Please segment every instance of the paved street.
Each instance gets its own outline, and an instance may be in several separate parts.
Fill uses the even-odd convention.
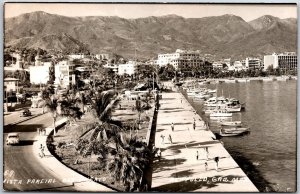
[[[24,110],[23,109],[17,110],[19,111],[9,112],[5,112],[4,115],[4,126],[11,124],[34,117],[37,115],[40,115],[42,112],[42,108],[30,108],[30,110],[32,114],[32,116],[28,117],[20,117],[20,113]]]
[[[154,161],[152,180],[152,191],[175,192],[188,192],[192,191],[201,192],[259,192],[254,185],[240,168],[223,146],[218,140],[214,140],[215,136],[210,130],[206,130],[204,124],[199,115],[195,114],[194,110],[181,94],[176,92],[170,93],[162,93],[162,99],[160,102],[161,106],[159,110],[157,124],[157,130],[155,140],[155,146],[162,149],[161,159]],[[215,168],[216,164],[214,160],[215,157],[219,157],[219,165],[218,172]],[[194,117],[197,129],[193,130]],[[174,131],[171,130],[171,123],[174,122]],[[172,142],[168,139],[170,134]],[[208,155],[206,155],[206,147],[208,150]],[[207,162],[207,170],[204,163]],[[198,152],[198,161],[197,158],[197,150]]]
[[[70,188],[63,188],[71,185],[63,183],[55,176],[55,172],[50,171],[41,164],[37,158],[38,157],[33,150],[33,144],[36,139],[37,132],[36,131],[37,127],[44,127],[52,125],[52,119],[49,113],[42,115],[24,122],[17,124],[19,125],[5,126],[4,129],[4,172],[6,172],[4,179],[4,189],[12,191],[17,190],[26,191],[44,189],[48,189],[73,190]],[[18,132],[20,135],[20,145],[16,146],[7,146],[5,142],[8,132]],[[36,180],[39,180],[45,183],[37,183]],[[40,180],[45,179],[42,181]]]

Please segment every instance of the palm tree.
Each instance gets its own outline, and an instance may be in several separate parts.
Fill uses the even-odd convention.
[[[54,96],[51,96],[51,99],[49,98],[45,100],[45,108],[46,106],[48,110],[51,114],[53,119],[53,125],[54,133],[54,137],[56,134],[56,128],[55,124],[57,116],[57,110],[58,106],[57,99],[54,98]]]
[[[130,191],[139,190],[142,185],[142,180],[145,170],[149,163],[150,151],[147,146],[144,142],[138,140],[137,136],[133,136],[121,133],[120,133],[115,140],[116,142],[115,146],[110,146],[110,144],[102,145],[101,157],[97,158],[101,166],[106,168],[106,171],[109,172],[114,179],[123,183],[126,187],[125,191]]]

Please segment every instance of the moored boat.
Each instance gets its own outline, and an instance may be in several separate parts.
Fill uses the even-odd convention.
[[[210,117],[232,117],[232,113],[230,113],[227,111],[223,109],[219,109],[217,110],[216,110],[210,114]]]
[[[220,131],[220,136],[227,137],[232,136],[236,136],[241,135],[245,133],[249,132],[249,128],[233,128],[225,129],[221,128]]]
[[[242,122],[240,121],[225,121],[220,123],[222,124],[220,125],[225,126],[233,126],[238,127],[242,126]]]

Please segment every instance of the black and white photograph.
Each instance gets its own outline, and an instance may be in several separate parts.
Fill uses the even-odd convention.
[[[44,192],[213,192],[297,192],[297,29],[297,4],[293,2],[282,3],[270,2],[255,3],[247,2],[222,3],[218,2],[72,2],[9,2],[3,3],[3,78],[3,187],[3,191]]]

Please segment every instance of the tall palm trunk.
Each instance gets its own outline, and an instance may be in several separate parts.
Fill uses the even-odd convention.
[[[54,136],[56,136],[56,126],[55,125],[56,119],[57,118],[53,117],[53,126],[54,132]]]

